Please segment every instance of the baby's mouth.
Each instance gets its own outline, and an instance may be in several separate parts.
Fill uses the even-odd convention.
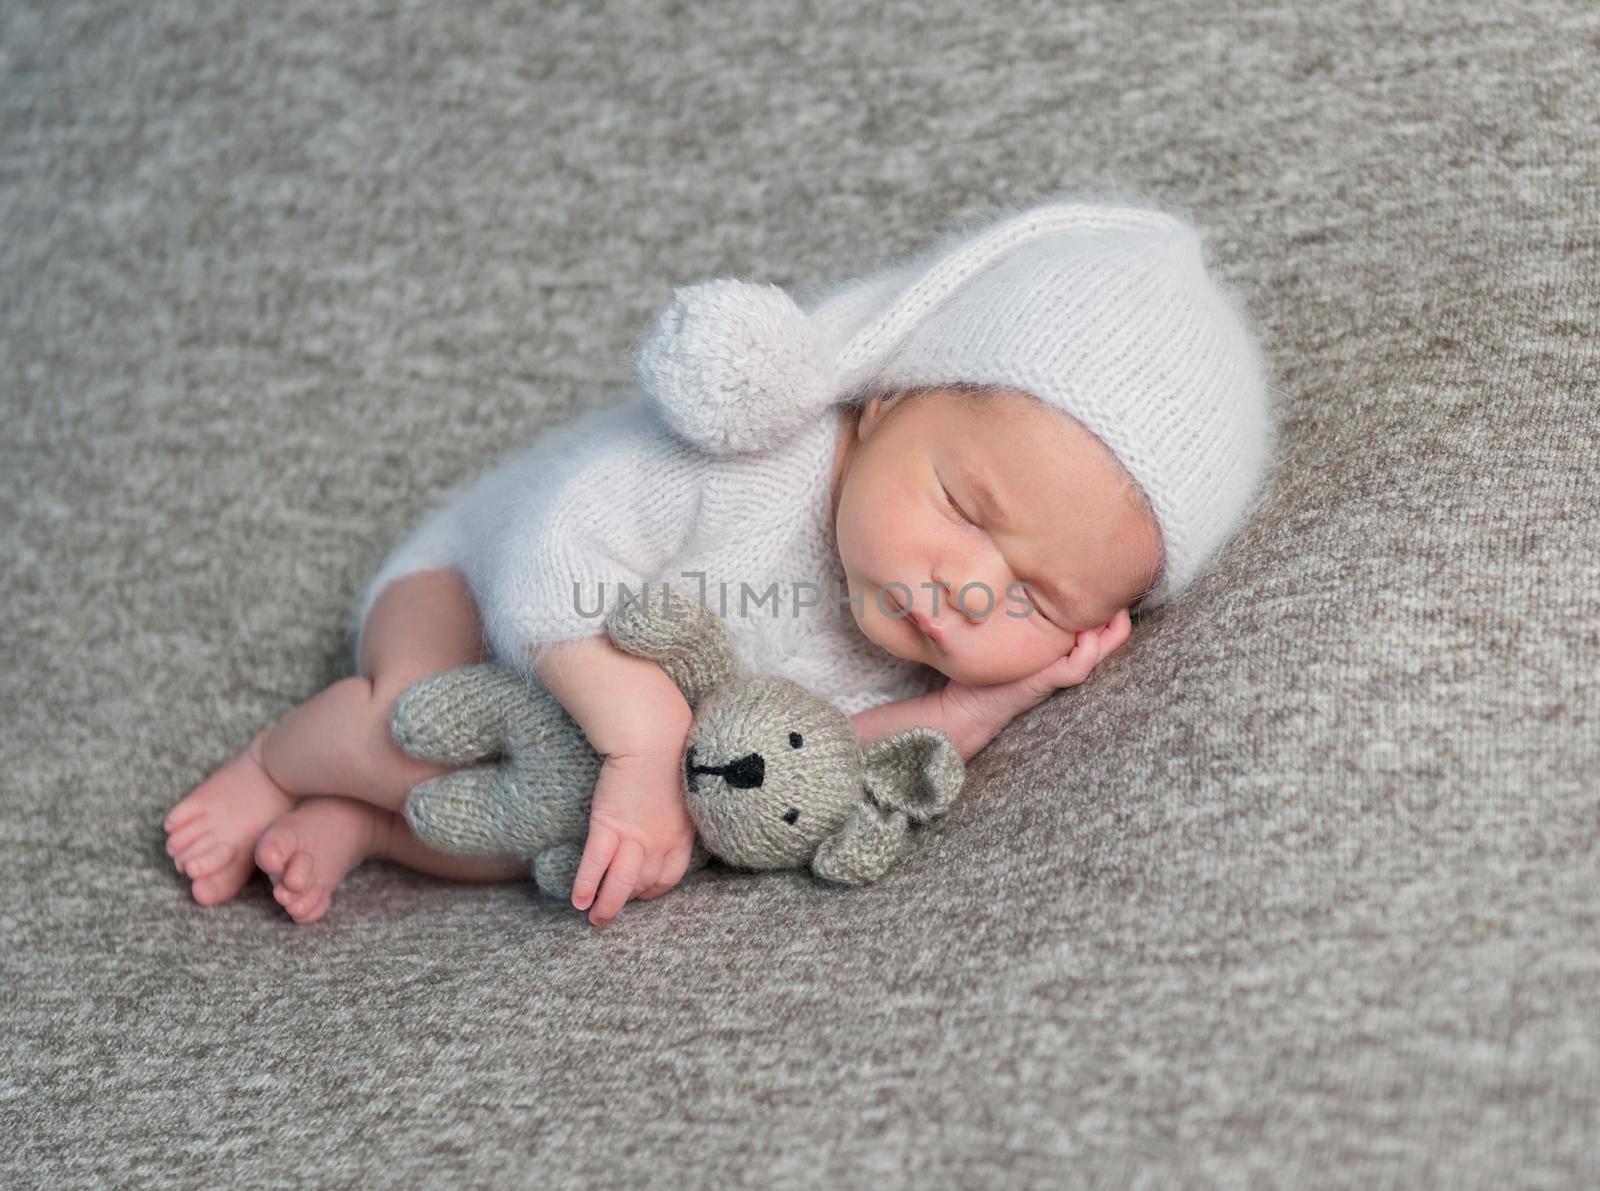
[[[908,617],[933,644],[942,651],[944,639],[943,629],[935,624],[919,611],[912,611]]]
[[[908,609],[896,591],[886,588],[881,588],[887,594],[891,607],[888,614],[893,618],[906,620],[913,624],[923,636],[943,652],[944,634],[942,628],[935,624],[922,612],[914,609]]]

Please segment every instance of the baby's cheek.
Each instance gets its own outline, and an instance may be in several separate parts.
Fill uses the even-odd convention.
[[[994,655],[997,664],[1016,677],[1024,677],[1042,670],[1069,652],[1073,646],[1075,634],[1065,632],[1048,622],[1031,617],[1005,618],[1002,612],[1001,623],[1006,625],[1006,631],[994,633],[989,652]]]
[[[955,680],[975,685],[990,685],[1013,681],[1036,672],[1052,660],[1040,646],[1036,635],[1019,630],[1019,625],[981,624],[976,632],[969,637],[959,655],[939,659],[938,668]],[[983,629],[995,630],[985,636]]]
[[[926,660],[917,648],[917,636],[912,632],[907,632],[904,622],[878,612],[869,595],[864,602],[862,611],[859,615],[852,606],[850,614],[854,617],[858,630],[870,641],[879,648],[893,656],[912,661],[922,661]]]

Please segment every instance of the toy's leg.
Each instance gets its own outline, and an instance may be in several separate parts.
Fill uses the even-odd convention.
[[[576,875],[582,856],[583,844],[576,842],[567,842],[550,846],[539,853],[535,859],[533,870],[535,883],[543,893],[570,902]]]
[[[503,765],[491,764],[466,767],[419,784],[409,795],[404,814],[412,833],[428,847],[459,855],[512,855],[531,857],[543,850],[553,838],[562,838],[556,828],[572,826],[551,820],[548,807],[533,791],[518,789]]]
[[[529,876],[529,866],[525,861],[509,856],[466,856],[450,854],[427,847],[415,838],[401,815],[386,815],[373,855],[388,859],[419,872],[456,881],[485,882],[524,880]]]
[[[493,662],[459,668],[421,680],[401,693],[391,718],[391,737],[410,756],[431,761],[465,766],[496,755],[505,747],[515,726],[533,723],[538,716],[549,714],[550,699],[513,671]]]

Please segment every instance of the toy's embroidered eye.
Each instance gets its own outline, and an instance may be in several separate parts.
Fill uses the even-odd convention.
[[[791,825],[796,822],[799,816],[799,811],[795,808],[790,808],[782,817],[785,822]]]
[[[800,733],[796,732],[791,732],[788,737],[791,748],[797,748],[801,747],[802,741],[802,737]]]

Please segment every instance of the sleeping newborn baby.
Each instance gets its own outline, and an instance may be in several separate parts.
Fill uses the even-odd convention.
[[[1015,716],[1077,683],[1129,637],[1132,612],[1166,604],[1191,582],[1248,513],[1268,465],[1273,435],[1262,360],[1242,305],[1206,269],[1196,227],[1156,207],[1062,202],[1021,210],[959,233],[910,262],[821,291],[802,307],[777,287],[722,280],[679,289],[635,351],[639,392],[556,427],[447,498],[398,544],[363,588],[351,615],[356,673],[291,710],[175,806],[166,820],[169,853],[203,906],[231,899],[258,866],[296,922],[320,920],[345,874],[373,855],[456,880],[523,879],[522,861],[447,855],[421,846],[400,816],[411,786],[450,768],[405,756],[388,734],[399,694],[422,677],[495,656],[551,691],[604,759],[571,900],[599,926],[631,899],[659,897],[684,876],[694,835],[680,792],[690,709],[661,667],[612,646],[602,627],[611,606],[650,582],[681,587],[723,616],[747,670],[789,676],[849,714],[864,744],[915,723],[942,728],[968,760]]]

